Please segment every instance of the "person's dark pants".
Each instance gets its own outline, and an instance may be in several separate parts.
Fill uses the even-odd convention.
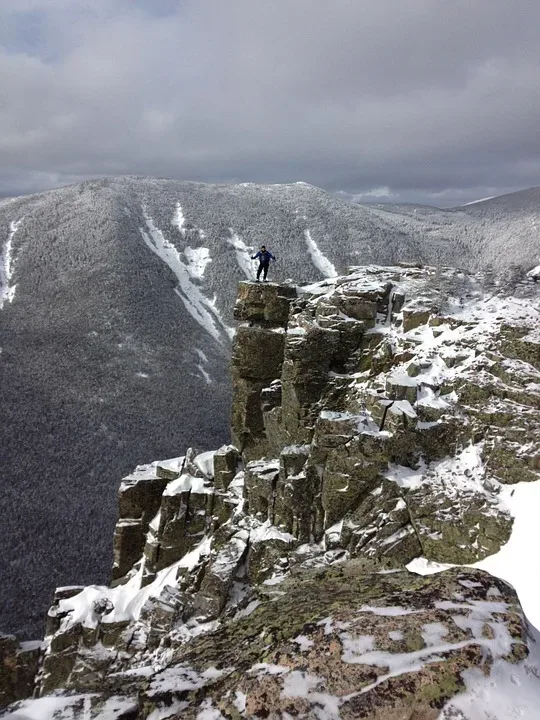
[[[261,279],[260,278],[261,272],[263,272],[263,279],[266,280],[267,278],[268,271],[269,267],[269,262],[261,262],[259,265],[257,272],[257,280]]]

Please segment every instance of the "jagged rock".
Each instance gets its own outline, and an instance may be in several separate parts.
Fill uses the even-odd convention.
[[[159,508],[162,494],[168,482],[166,478],[159,477],[156,473],[156,464],[140,466],[130,475],[124,478],[121,483],[118,496],[119,519],[135,519],[140,518],[143,530],[145,530]]]
[[[279,377],[283,360],[285,341],[285,333],[283,328],[268,328],[256,326],[241,325],[237,329],[233,347],[232,364],[233,372],[243,378],[248,378],[255,381],[270,381]]]
[[[324,329],[314,325],[299,335],[293,329],[288,331],[282,375],[282,422],[289,444],[303,444],[310,441],[317,415],[315,406],[321,399],[325,387],[328,381],[328,374],[339,343],[340,334],[338,330]]]
[[[433,309],[424,306],[420,303],[409,306],[403,307],[403,328],[404,332],[408,332],[420,326],[428,323]]]
[[[291,534],[282,532],[268,522],[251,530],[249,547],[247,559],[247,578],[254,584],[259,584],[272,575],[277,566],[281,570],[286,570],[288,565],[287,555],[295,543],[296,538]]]
[[[313,518],[313,500],[320,483],[313,484],[313,478],[306,475],[305,466],[309,456],[310,446],[288,446],[283,449],[280,455],[279,468],[279,474],[276,482],[273,509],[273,524],[288,533],[292,534],[302,542],[309,540],[314,525]]]
[[[508,357],[515,358],[531,364],[535,369],[540,370],[540,345],[538,341],[538,337],[531,333],[531,326],[522,327],[518,327],[511,325],[503,324],[501,328],[502,341],[501,346],[502,349]]]
[[[316,531],[316,536],[320,537],[321,533],[332,526],[348,512],[360,503],[362,499],[373,487],[381,471],[387,467],[389,436],[379,432],[377,427],[367,414],[335,413],[325,411],[320,414],[316,427],[312,452],[308,461],[308,467],[319,468],[322,516],[320,525]]]
[[[40,688],[40,695],[46,695],[56,689],[67,685],[69,678],[77,660],[79,647],[83,636],[83,625],[78,622],[57,633],[50,639],[48,650],[43,661],[43,670]]]
[[[242,451],[244,458],[252,458],[264,456],[269,445],[266,438],[261,395],[263,389],[272,381],[280,377],[283,360],[285,340],[285,333],[282,327],[266,327],[242,325],[238,328],[233,347],[232,369],[233,391],[232,416],[232,441]]]
[[[11,703],[33,696],[35,682],[43,647],[43,642],[27,642],[21,643],[13,636],[0,634],[0,712]]]
[[[262,392],[271,382],[280,378],[284,356],[285,328],[288,320],[290,304],[296,295],[296,289],[288,285],[241,283],[239,287],[239,296],[234,316],[246,322],[237,329],[233,349],[233,355],[231,365],[233,388],[232,419],[232,440],[247,460],[267,455],[269,444],[267,440],[263,415],[263,401],[267,410],[267,397],[262,398]]]
[[[208,620],[218,617],[226,602],[233,580],[239,569],[246,553],[248,536],[247,531],[239,531],[224,545],[220,548],[216,555],[211,561],[205,572],[201,587],[194,599],[194,610],[198,617]]]
[[[271,457],[279,454],[284,443],[284,434],[282,424],[282,386],[281,379],[271,382],[270,386],[263,388],[261,392],[261,403],[263,419],[264,431],[268,453]]]
[[[465,688],[464,672],[475,667],[488,674],[496,663],[506,663],[509,670],[526,656],[526,624],[513,588],[481,571],[456,569],[426,579],[404,572],[383,575],[366,574],[362,564],[352,561],[334,568],[298,574],[280,585],[280,595],[254,609],[248,617],[224,624],[210,635],[197,638],[176,654],[174,663],[153,677],[140,697],[144,717],[176,707],[184,720],[196,719],[203,712],[245,718],[289,716],[318,717],[322,713],[347,720],[360,717],[370,720],[413,718],[436,720],[447,701]]]
[[[271,324],[285,326],[288,320],[290,303],[297,297],[296,288],[290,285],[271,283],[262,284],[244,281],[239,283],[237,301],[234,310],[234,318],[240,321],[247,321],[266,322]]]
[[[160,510],[151,526],[145,548],[145,568],[148,574],[147,578],[150,582],[156,573],[178,560],[195,546],[203,536],[212,516],[213,487],[203,478],[196,478],[191,475],[184,474],[170,485],[163,494]]]
[[[118,492],[119,517],[115,530],[113,542],[113,558],[112,581],[117,582],[121,580],[142,554],[149,525],[159,508],[163,491],[168,483],[168,478],[157,476],[157,463],[150,465],[140,466],[130,475],[123,479]]]
[[[84,586],[67,586],[56,588],[54,595],[52,604],[48,611],[46,625],[45,635],[46,637],[54,635],[59,630],[61,622],[64,616],[63,613],[59,611],[59,605],[62,600],[75,596],[81,592],[84,588]]]
[[[261,393],[267,382],[256,382],[233,375],[233,397],[231,419],[231,432],[233,443],[242,453],[243,458],[253,459],[265,454],[266,445],[265,428],[261,400]]]
[[[382,479],[365,497],[361,504],[346,516],[342,522],[340,546],[349,548],[351,556],[361,556],[392,567],[402,566],[422,554],[423,550],[411,520],[411,515],[397,484]]]
[[[112,582],[122,582],[122,580],[140,557],[141,553],[141,547],[144,546],[144,534],[141,519],[126,519],[117,520],[113,540],[113,554],[114,560],[113,564],[112,577]]]
[[[396,374],[386,379],[386,388],[388,397],[394,400],[407,400],[412,404],[416,403],[417,397],[418,386],[416,381],[408,375],[404,374]]]
[[[155,649],[166,634],[172,631],[176,623],[182,619],[184,608],[190,603],[190,598],[188,594],[182,591],[177,587],[165,586],[158,598],[149,598],[141,610],[141,621],[149,626],[149,630],[147,638],[147,645],[150,650]]]
[[[182,457],[169,460],[158,462],[156,466],[156,473],[157,477],[168,480],[169,481],[177,479],[181,475],[185,461],[185,457]]]
[[[240,460],[240,455],[237,449],[231,445],[225,445],[216,451],[214,458],[214,484],[217,489],[222,490],[226,490],[237,473]]]
[[[425,580],[399,570],[406,562],[470,564],[497,553],[512,534],[511,496],[502,484],[540,478],[540,372],[537,367],[539,313],[511,298],[508,319],[492,295],[484,300],[477,279],[455,270],[405,266],[356,268],[349,277],[323,281],[295,295],[274,285],[242,284],[236,316],[242,321],[233,356],[233,443],[214,454],[187,450],[185,457],[140,467],[120,493],[121,513],[115,536],[115,567],[122,584],[112,590],[95,587],[82,590],[80,599],[61,590],[51,610],[41,692],[66,687],[74,691],[134,696],[144,677],[130,674],[132,665],[148,667],[152,676],[140,697],[139,718],[174,714],[187,719],[219,712],[228,717],[314,716],[327,710],[344,718],[438,720],[445,701],[463,688],[464,670],[519,659],[527,653],[521,612],[510,588],[478,571],[457,570]],[[502,646],[491,639],[506,637],[504,657],[495,657]]]
[[[282,385],[281,380],[274,380],[269,386],[264,388],[261,392],[261,400],[263,413],[269,412],[276,408],[281,406],[282,396]]]
[[[262,522],[269,520],[273,523],[274,501],[277,480],[279,475],[279,460],[273,460],[271,461],[252,461],[246,465],[245,474],[245,496],[247,501],[250,514],[258,519]]]

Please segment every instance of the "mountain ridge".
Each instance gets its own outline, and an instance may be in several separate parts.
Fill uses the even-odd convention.
[[[232,443],[205,453],[189,447],[184,455],[136,467],[120,484],[111,585],[58,587],[48,614],[44,641],[18,644],[16,638],[0,637],[0,708],[7,706],[7,720],[27,715],[46,720],[188,720],[296,716],[340,720],[420,717],[431,720],[536,717],[540,693],[539,610],[540,573],[529,555],[540,539],[536,510],[540,496],[538,409],[540,405],[540,296],[538,283],[527,277],[512,287],[491,284],[488,274],[404,264],[391,267],[365,266],[302,288],[289,283],[240,282],[234,316],[239,322],[232,350]]]
[[[4,551],[0,564],[8,598],[0,614],[0,626],[10,630],[36,632],[54,584],[101,581],[109,553],[108,539],[114,523],[114,496],[117,479],[138,463],[169,455],[176,445],[189,446],[203,440],[208,447],[228,441],[230,389],[227,367],[237,281],[254,276],[250,251],[265,241],[278,257],[270,277],[302,284],[324,278],[326,267],[342,273],[350,265],[404,261],[434,265],[489,266],[506,276],[539,264],[540,241],[536,230],[528,244],[523,240],[532,222],[527,215],[520,235],[496,215],[491,226],[484,216],[475,222],[473,213],[399,213],[353,205],[305,183],[266,186],[254,184],[218,185],[132,177],[95,180],[42,193],[0,201],[0,263],[9,273],[6,299],[0,312],[0,389],[1,397],[0,444],[3,458],[1,498],[8,520],[0,530]],[[19,572],[26,563],[29,573]]]

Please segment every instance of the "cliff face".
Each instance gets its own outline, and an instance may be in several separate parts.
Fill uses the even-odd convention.
[[[512,536],[513,518],[507,490],[538,479],[540,464],[540,371],[538,293],[532,281],[504,292],[484,279],[452,269],[357,267],[350,275],[305,288],[273,284],[241,283],[234,316],[240,321],[233,347],[232,444],[210,453],[189,449],[185,456],[137,468],[120,486],[111,587],[60,588],[51,608],[34,703],[47,703],[50,692],[63,691],[64,711],[74,717],[109,718],[283,717],[419,719],[450,717],[455,697],[466,697],[474,667],[488,673],[528,672],[527,625],[514,589],[480,569],[453,568],[424,579],[404,569],[408,563],[469,565],[495,555]],[[16,649],[4,651],[4,666],[8,668]],[[3,703],[22,697],[6,688]]]

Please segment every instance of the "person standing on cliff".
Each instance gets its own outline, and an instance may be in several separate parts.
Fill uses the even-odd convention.
[[[252,260],[259,259],[259,267],[258,267],[256,280],[259,281],[261,273],[263,273],[263,282],[267,281],[267,277],[270,261],[271,259],[275,261],[276,259],[274,255],[268,250],[267,250],[265,245],[261,245],[260,251],[258,251],[255,255],[251,257]]]

